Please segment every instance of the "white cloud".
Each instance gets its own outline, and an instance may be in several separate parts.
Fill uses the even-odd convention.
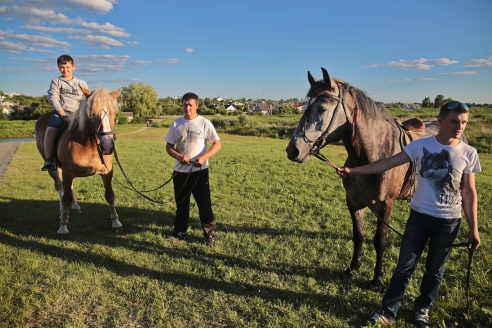
[[[113,9],[113,4],[115,4],[117,0],[65,0],[61,1],[57,0],[20,0],[20,6],[27,6],[40,7],[59,10],[64,11],[76,12],[81,10],[85,10],[101,14],[107,13]]]
[[[170,58],[162,60],[166,63],[171,64],[177,64],[180,60],[176,58]]]
[[[443,66],[450,65],[458,63],[458,61],[447,58],[440,58],[434,59],[420,58],[413,60],[403,60],[403,59],[396,61],[391,61],[386,63],[380,64],[372,64],[364,66],[364,68],[372,68],[389,67],[403,69],[426,70],[430,69],[436,65]]]
[[[431,78],[414,78],[416,79],[410,78],[404,78],[406,79],[394,80],[389,80],[389,82],[394,83],[410,82],[421,81],[434,81],[439,79]]]
[[[75,58],[77,70],[84,73],[89,74],[109,72],[119,72],[124,70],[128,68],[128,63],[131,57],[126,55],[121,56],[111,55],[90,55],[88,56],[78,56]]]
[[[151,61],[135,60],[137,61],[134,61],[135,64],[139,66],[147,66],[151,64]]]
[[[475,67],[492,66],[492,56],[487,57],[489,58],[475,59],[473,59],[469,61],[468,62],[465,66],[466,67]]]
[[[110,23],[99,24],[94,22],[86,22],[80,19],[76,19],[81,26],[86,27],[98,32],[111,35],[115,37],[123,37],[127,38],[131,35],[122,28],[118,27]]]
[[[0,51],[4,51],[13,53],[28,52],[35,52],[44,53],[51,52],[51,51],[35,48],[7,41],[2,41],[4,42],[0,42]]]
[[[42,26],[30,25],[26,25],[22,28],[43,32],[54,33],[76,34],[90,34],[91,30],[89,29],[80,29],[68,27],[50,27]]]
[[[0,7],[0,18],[27,23],[22,28],[40,32],[37,43],[34,36],[29,37],[25,34],[12,34],[9,39],[4,34],[0,34],[0,38],[12,43],[16,42],[41,46],[66,48],[71,45],[61,39],[69,38],[75,41],[79,41],[93,47],[108,49],[115,46],[124,46],[120,39],[132,36],[124,28],[116,26],[109,22],[101,23],[94,21],[88,21],[78,16],[70,17],[70,13],[82,14],[82,10],[97,14],[103,14],[112,10],[116,0],[66,0],[62,2],[57,0],[16,0],[12,6],[10,1],[0,1],[8,4]],[[4,46],[0,50],[11,51],[38,51],[38,48],[15,46],[9,44]],[[60,41],[56,40],[53,34],[61,34]],[[85,39],[76,36],[78,35],[86,35]],[[50,36],[42,35],[49,32]]]
[[[443,66],[451,65],[459,63],[457,62],[459,61],[448,59],[450,58],[439,58],[435,59],[427,59],[427,61],[431,63],[431,64]]]
[[[449,75],[478,75],[478,72],[474,71],[463,71],[459,72],[450,72],[444,73],[442,74]]]
[[[190,53],[194,52],[194,49],[192,48],[185,48],[184,51],[188,53]]]
[[[95,47],[104,49],[108,49],[112,46],[123,46],[123,43],[117,40],[104,36],[99,36],[89,35],[87,36],[74,36],[68,37],[72,40],[76,40],[88,45]]]
[[[9,39],[18,41],[23,44],[36,46],[49,47],[62,47],[67,48],[70,44],[64,41],[59,41],[53,38],[46,36],[37,35],[19,34],[14,34],[9,36]]]

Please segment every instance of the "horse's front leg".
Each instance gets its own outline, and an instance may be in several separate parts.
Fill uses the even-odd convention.
[[[370,284],[373,289],[380,289],[383,287],[383,283],[382,279],[384,272],[384,264],[383,259],[384,255],[387,245],[387,231],[390,219],[391,211],[393,203],[385,203],[383,208],[376,210],[379,212],[374,214],[378,217],[376,233],[373,240],[373,244],[375,248],[376,254],[376,262],[374,270],[374,277]],[[384,219],[384,223],[380,221]]]
[[[120,230],[123,226],[119,220],[119,219],[114,203],[115,198],[114,193],[112,186],[112,182],[113,172],[112,169],[108,174],[102,175],[102,178],[105,190],[105,198],[110,207],[111,212],[112,228],[116,230]]]
[[[348,279],[352,278],[354,273],[359,269],[362,263],[362,260],[364,237],[363,231],[364,227],[364,210],[347,200],[347,205],[351,216],[352,222],[353,233],[352,238],[354,245],[353,254],[351,262],[349,268],[344,271],[343,277]]]

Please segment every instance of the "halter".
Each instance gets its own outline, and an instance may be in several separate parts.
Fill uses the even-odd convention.
[[[344,90],[341,84],[338,84],[339,91],[338,96],[333,95],[328,93],[328,94],[321,96],[321,98],[328,98],[337,101],[337,105],[334,110],[332,117],[328,126],[326,130],[315,140],[311,140],[306,136],[307,120],[307,114],[311,109],[312,102],[309,104],[304,114],[304,134],[303,138],[306,143],[314,143],[310,150],[310,154],[319,154],[320,150],[331,132],[331,130],[336,119],[340,106],[341,105],[344,111],[347,122],[349,119],[344,100]]]

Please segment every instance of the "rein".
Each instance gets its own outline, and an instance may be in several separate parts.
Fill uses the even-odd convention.
[[[471,269],[474,250],[469,243],[465,242],[460,243],[454,243],[450,245],[439,245],[437,246],[446,248],[450,247],[452,248],[459,247],[468,247],[468,261],[467,270],[466,287],[467,311],[468,321],[470,318],[471,301],[470,294],[470,287]],[[372,202],[366,202],[367,205],[374,214],[379,222],[383,224],[402,238],[414,243],[415,241],[405,236],[400,232],[392,227],[382,219],[380,215],[377,212]],[[319,152],[319,148],[317,152],[312,151],[309,153],[323,162],[336,170],[340,170],[340,167],[336,165]],[[353,186],[358,190],[360,195],[365,195],[364,191],[353,181],[349,175],[345,179]]]
[[[172,174],[171,178],[166,181],[155,189],[143,191],[139,191],[132,183],[126,174],[119,160],[116,149],[114,146],[114,156],[119,168],[126,180],[130,186],[128,186],[122,183],[115,178],[114,179],[121,185],[126,189],[131,190],[135,192],[146,199],[154,203],[161,204],[165,204],[164,202],[158,201],[144,194],[146,192],[155,191],[162,188],[171,182],[176,175],[177,175],[178,171]],[[191,166],[189,171],[187,172],[187,176],[183,185],[177,195],[179,195],[186,185],[190,176],[192,172],[193,166]],[[191,189],[190,194],[196,185],[199,177],[197,177]],[[187,195],[181,200],[175,204],[179,204],[185,200],[189,195]],[[201,172],[201,166],[200,168],[199,173]]]
[[[129,186],[124,184],[114,177],[113,177],[115,181],[125,188],[133,191],[148,200],[154,203],[161,204],[165,204],[165,203],[154,199],[144,194],[145,193],[155,191],[162,188],[171,182],[178,172],[172,174],[171,178],[166,181],[161,185],[154,189],[150,190],[141,191],[136,188],[130,180],[124,170],[119,160],[115,146],[116,134],[113,130],[105,132],[98,132],[102,124],[102,122],[96,130],[91,114],[89,115],[89,119],[91,123],[92,133],[92,140],[97,144],[96,148],[98,152],[100,159],[102,163],[106,168],[108,172],[110,171],[105,162],[103,157],[104,147],[100,139],[102,135],[103,136],[108,135],[113,135],[112,146],[110,150],[110,154],[114,154],[115,159],[117,164],[121,171]],[[191,174],[193,166],[191,166],[182,188],[178,193],[178,196],[186,185]],[[187,195],[180,201],[176,203],[178,204],[184,201],[189,195]],[[193,190],[198,180],[198,176],[197,179],[190,190]],[[104,111],[105,115],[107,115],[107,111]],[[201,172],[201,166],[200,169],[198,172]]]

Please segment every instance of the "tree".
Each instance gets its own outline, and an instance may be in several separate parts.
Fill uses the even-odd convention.
[[[427,108],[431,108],[433,104],[432,103],[429,97],[425,97],[423,101],[422,102],[422,107]]]
[[[167,115],[177,115],[182,114],[182,106],[180,106],[176,100],[176,98],[168,97],[166,98],[160,98],[158,102],[162,109],[162,114]]]
[[[440,95],[436,96],[434,103],[434,108],[438,108],[443,104],[445,100],[443,95]]]
[[[152,117],[156,117],[160,115],[163,109],[158,104],[158,95],[152,86],[146,85],[142,82],[136,83],[132,82],[128,87],[124,87],[119,97],[120,107],[122,111],[128,111],[132,112],[135,118]]]

